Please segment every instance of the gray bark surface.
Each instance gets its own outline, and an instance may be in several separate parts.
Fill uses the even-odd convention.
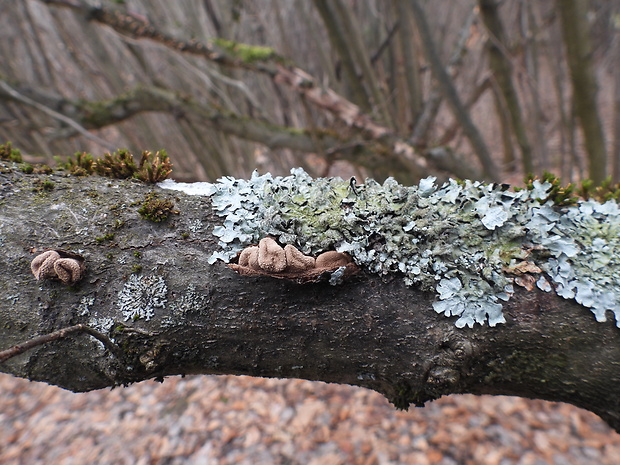
[[[22,173],[6,162],[0,176],[0,349],[74,325],[84,324],[106,333],[121,351],[115,355],[90,334],[76,333],[40,346],[0,364],[0,371],[78,392],[183,374],[240,374],[264,377],[296,378],[357,385],[377,390],[402,409],[452,393],[503,394],[567,402],[595,412],[620,432],[620,332],[613,321],[598,324],[588,309],[550,293],[519,289],[504,308],[507,323],[493,327],[455,328],[454,319],[439,315],[431,308],[436,295],[405,286],[399,275],[378,276],[362,271],[336,287],[326,283],[304,284],[267,277],[242,277],[220,262],[210,266],[206,260],[217,247],[211,229],[221,221],[212,214],[208,197],[194,197],[133,181],[94,177],[78,178],[59,172],[50,175]],[[87,269],[84,279],[72,287],[52,280],[36,281],[29,268],[34,252],[48,248],[68,250],[84,257]],[[160,198],[172,199],[178,212],[159,224],[143,219],[137,211],[146,196],[154,191]],[[152,306],[153,318],[125,318],[121,296],[131,281],[144,284],[132,297]],[[165,288],[159,300],[151,298],[163,281]],[[55,183],[52,190],[41,189],[43,180]]]

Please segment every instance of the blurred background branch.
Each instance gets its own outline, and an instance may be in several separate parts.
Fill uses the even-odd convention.
[[[175,177],[186,180],[212,180],[223,175],[247,176],[255,168],[281,175],[300,165],[314,175],[370,176],[380,179],[391,176],[410,184],[425,176],[482,178],[519,183],[526,172],[555,171],[569,181],[590,177],[597,182],[620,172],[617,65],[619,0],[561,0],[502,2],[496,0],[380,2],[269,0],[231,2],[223,0],[175,2],[135,0],[94,2],[81,0],[0,0],[0,52],[5,58],[0,78],[0,140],[8,140],[28,154],[28,161],[49,161],[52,155],[126,148],[135,151],[166,148],[175,163]]]

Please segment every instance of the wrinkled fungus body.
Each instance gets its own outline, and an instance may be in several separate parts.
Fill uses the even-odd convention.
[[[344,277],[357,273],[358,268],[347,253],[328,251],[321,254],[316,258],[306,255],[290,244],[282,247],[271,236],[261,239],[258,246],[250,246],[242,250],[236,263],[227,265],[232,269],[243,275],[255,276],[260,275],[293,280],[300,283],[315,282],[328,278],[331,284],[339,284]]]
[[[381,184],[371,180],[352,189],[350,182],[339,178],[312,178],[301,169],[293,169],[290,176],[253,175],[248,181],[224,177],[215,184],[188,185],[167,181],[160,183],[161,187],[210,196],[214,210],[224,221],[212,231],[222,248],[210,258],[212,263],[219,259],[229,263],[244,249],[266,237],[275,238],[284,248],[274,242],[267,244],[279,258],[280,264],[272,257],[255,266],[268,273],[280,273],[287,246],[293,247],[304,256],[318,256],[324,252],[347,253],[359,268],[378,274],[399,273],[408,285],[438,293],[433,309],[447,316],[457,316],[457,327],[488,323],[492,326],[505,322],[501,303],[510,299],[516,285],[556,292],[561,297],[575,300],[591,310],[599,322],[606,319],[606,311],[612,311],[620,327],[620,282],[613,271],[620,268],[620,210],[616,202],[581,201],[575,205],[559,207],[548,200],[551,184],[534,181],[531,188],[513,192],[503,185],[450,181],[438,187],[434,178],[423,179],[418,186],[405,187],[390,179]],[[256,254],[252,248],[242,258],[249,264],[260,258],[260,243]]]
[[[79,255],[60,250],[47,250],[34,258],[31,263],[31,271],[37,280],[50,279],[55,279],[59,280],[66,285],[73,285],[82,279],[85,272],[84,259]]]

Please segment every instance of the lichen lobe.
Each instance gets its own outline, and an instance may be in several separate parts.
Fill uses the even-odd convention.
[[[312,178],[301,169],[294,169],[288,177],[255,174],[248,180],[224,178],[202,190],[210,198],[213,211],[224,220],[212,230],[220,248],[209,257],[209,264],[222,260],[241,273],[279,277],[299,267],[292,276],[310,273],[303,262],[277,272],[277,262],[258,264],[258,240],[267,237],[276,238],[279,244],[293,247],[309,258],[330,250],[348,254],[356,266],[370,273],[399,273],[407,285],[436,293],[438,298],[432,305],[436,312],[455,319],[456,327],[486,324],[493,326],[505,322],[502,307],[514,294],[516,285],[532,291],[537,288],[577,302],[591,310],[597,321],[605,321],[607,312],[612,311],[620,328],[620,281],[617,276],[620,265],[620,208],[615,201],[601,203],[590,200],[567,205],[554,203],[551,183],[535,180],[524,190],[511,190],[505,185],[450,180],[439,187],[433,177],[421,180],[418,186],[404,187],[390,179],[381,184],[369,179],[362,185],[338,178]],[[285,248],[276,254],[294,262],[293,251]],[[181,186],[165,186],[166,188],[185,189]]]
[[[149,320],[154,317],[156,308],[165,308],[167,301],[167,294],[168,290],[164,279],[160,276],[153,275],[149,276],[141,276],[132,274],[123,287],[118,296],[118,307],[123,316],[125,321],[141,319]]]

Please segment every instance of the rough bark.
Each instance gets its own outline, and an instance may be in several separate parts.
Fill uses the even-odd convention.
[[[209,197],[194,197],[129,180],[71,177],[64,173],[27,175],[5,162],[0,179],[0,272],[0,350],[51,332],[83,323],[93,329],[109,328],[109,336],[122,353],[113,354],[100,340],[78,331],[1,363],[0,370],[17,376],[58,385],[73,391],[85,391],[179,374],[241,374],[265,377],[287,377],[357,385],[380,391],[398,407],[407,408],[452,393],[505,394],[567,402],[597,413],[614,428],[620,431],[620,330],[611,322],[597,323],[588,309],[550,293],[519,289],[504,307],[505,325],[456,329],[454,319],[438,315],[432,307],[436,295],[404,285],[401,275],[379,276],[362,271],[336,287],[326,283],[304,284],[267,277],[240,276],[220,262],[210,266],[207,260],[217,245],[211,229],[222,221],[212,211]],[[84,279],[71,288],[52,280],[36,281],[29,268],[35,251],[47,248],[69,250],[84,257],[87,270]],[[177,212],[157,224],[141,217],[137,209],[152,192],[174,201]],[[121,295],[131,281],[138,290],[132,297],[148,302],[155,291],[160,297],[149,302],[154,312],[152,318],[128,318],[122,312]]]

